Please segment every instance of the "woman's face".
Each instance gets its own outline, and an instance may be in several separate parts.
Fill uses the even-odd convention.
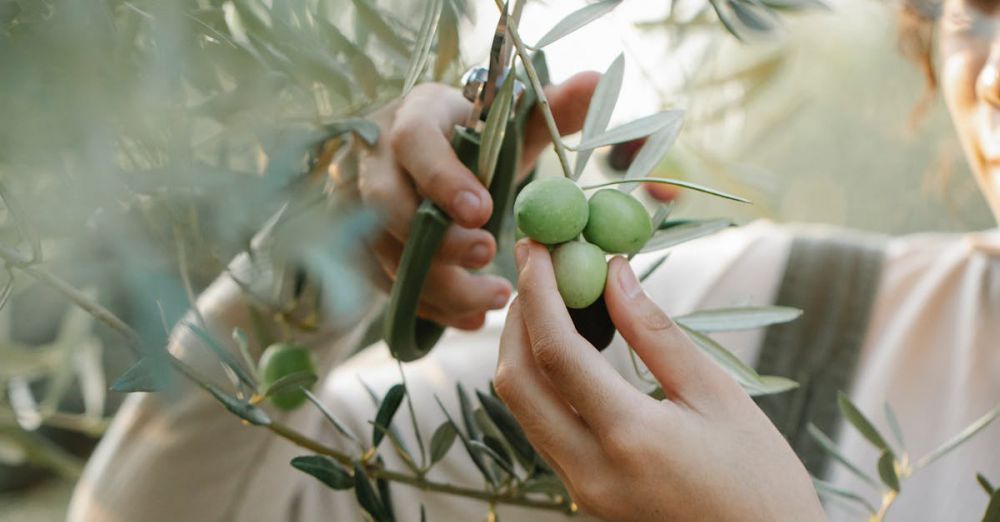
[[[940,64],[942,88],[950,112],[972,169],[998,221],[1000,221],[1000,0],[945,0],[939,31]]]

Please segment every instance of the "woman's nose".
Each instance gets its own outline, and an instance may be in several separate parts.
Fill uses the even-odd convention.
[[[1000,109],[1000,45],[995,43],[992,48],[988,58],[980,71],[976,81],[976,91],[977,97],[993,106],[995,108]]]

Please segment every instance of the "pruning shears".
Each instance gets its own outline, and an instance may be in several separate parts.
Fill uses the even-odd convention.
[[[488,187],[493,203],[493,213],[484,228],[498,239],[515,189],[517,169],[520,162],[524,125],[538,97],[531,89],[524,90],[515,83],[513,108],[505,124],[506,128],[493,172],[479,172],[480,158],[487,119],[509,74],[514,74],[510,65],[512,42],[509,38],[508,24],[512,19],[516,25],[520,10],[509,16],[505,5],[494,33],[488,68],[473,68],[464,77],[463,95],[474,104],[465,123],[454,127],[451,144],[458,158]],[[418,206],[403,253],[384,318],[384,337],[394,357],[403,362],[419,359],[428,353],[442,336],[445,327],[415,315],[429,267],[452,220],[428,198]],[[532,59],[540,78],[547,77],[543,56],[539,51]]]

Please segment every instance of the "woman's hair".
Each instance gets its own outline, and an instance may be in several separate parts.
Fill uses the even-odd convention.
[[[916,128],[934,99],[938,86],[938,81],[934,61],[934,47],[935,25],[940,12],[940,3],[930,0],[901,0],[898,14],[899,48],[905,58],[920,67],[925,79],[925,87],[924,94],[911,112],[910,123],[911,128]]]

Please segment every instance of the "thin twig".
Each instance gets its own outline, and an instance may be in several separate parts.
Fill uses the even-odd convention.
[[[537,96],[537,102],[540,107],[552,140],[553,147],[558,157],[565,177],[572,179],[573,175],[566,154],[562,140],[548,101],[536,71],[527,52],[526,47],[519,35],[516,21],[509,18],[507,30],[512,40],[534,90]],[[494,1],[502,12],[505,5],[499,0]]]

